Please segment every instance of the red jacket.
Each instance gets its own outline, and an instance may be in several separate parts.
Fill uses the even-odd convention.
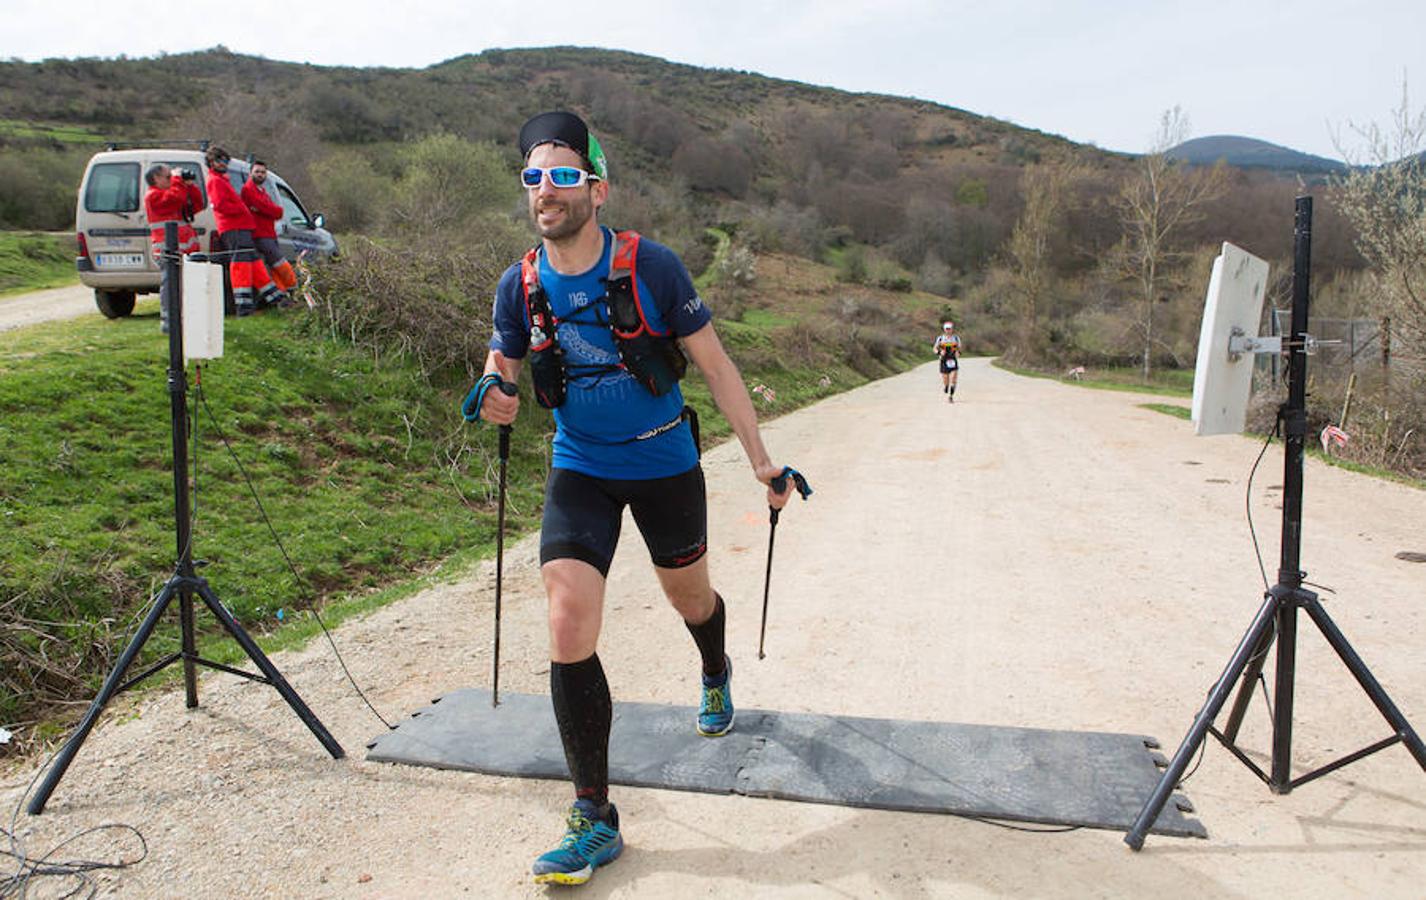
[[[241,198],[247,206],[255,221],[253,232],[254,238],[276,238],[275,222],[284,217],[283,208],[271,200],[270,196],[264,188],[250,179],[244,184],[241,194]]]
[[[158,227],[168,221],[184,222],[204,206],[203,195],[194,182],[186,182],[176,176],[171,179],[170,187],[166,190],[150,186],[145,197],[145,211],[150,228]],[[188,216],[184,216],[186,205]]]
[[[178,236],[179,248],[182,253],[195,252],[198,248],[195,230],[189,223],[193,214],[204,207],[203,196],[196,184],[173,177],[169,188],[165,190],[152,185],[145,195],[145,213],[150,229],[151,242],[158,246],[164,243],[164,223],[171,221],[179,223]]]
[[[206,182],[209,199],[216,221],[216,227],[219,232],[246,230],[251,231],[255,226],[255,221],[247,206],[233,187],[227,173],[218,173],[210,170]]]

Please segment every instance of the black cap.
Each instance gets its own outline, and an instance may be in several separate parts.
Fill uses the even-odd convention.
[[[521,128],[518,139],[522,159],[527,158],[532,150],[539,145],[552,142],[568,147],[581,155],[589,165],[591,173],[607,181],[607,163],[602,147],[581,118],[571,112],[555,111],[540,114],[528,120]]]

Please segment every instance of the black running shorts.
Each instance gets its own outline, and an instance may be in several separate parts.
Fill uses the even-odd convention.
[[[954,357],[942,358],[940,362],[940,374],[947,374],[958,370],[958,360]]]
[[[707,514],[704,476],[700,464],[679,475],[649,480],[602,479],[565,469],[553,469],[547,482],[540,548],[541,564],[556,559],[572,558],[587,562],[606,577],[620,536],[623,507],[629,506],[655,566],[680,569],[697,561],[706,554]]]

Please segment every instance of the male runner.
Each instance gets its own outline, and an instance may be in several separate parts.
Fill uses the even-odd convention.
[[[958,376],[958,358],[961,351],[961,338],[955,332],[954,323],[946,320],[943,324],[943,333],[937,337],[933,345],[933,350],[940,359],[939,369],[943,383],[943,392],[948,395],[948,401],[953,403]]]
[[[644,237],[635,245],[596,221],[610,190],[605,153],[582,120],[569,112],[536,115],[521,128],[522,180],[540,245],[504,273],[496,292],[491,348],[474,401],[479,418],[500,425],[515,421],[519,398],[490,387],[515,381],[528,357],[537,398],[554,409],[556,430],[541,533],[541,571],[548,599],[551,698],[576,796],[562,841],[533,864],[535,881],[580,885],[624,848],[617,811],[608,798],[608,749],[613,702],[597,651],[606,581],[625,506],[630,506],[664,592],[692,635],[702,660],[702,696],[694,728],[710,738],[727,733],[735,718],[730,689],[731,664],[724,648],[725,604],[710,584],[706,554],[706,495],[698,452],[670,358],[675,338],[697,366],[738,439],[771,507],[782,508],[793,487],[776,494],[770,484],[784,469],[773,463],[759,435],[754,408],[739,372],[724,350],[686,269],[673,251]],[[618,259],[632,271],[644,348],[617,342],[609,326]],[[634,363],[641,353],[659,356],[651,370]]]

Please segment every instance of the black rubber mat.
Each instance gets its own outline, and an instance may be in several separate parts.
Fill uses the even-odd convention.
[[[1158,782],[1164,760],[1155,752],[1156,742],[1145,736],[740,710],[732,733],[712,740],[695,733],[693,708],[643,703],[616,703],[610,749],[610,781],[615,784],[754,796],[872,808],[969,815],[1028,822],[1127,830]],[[502,694],[500,707],[491,708],[489,691],[465,688],[446,695],[369,744],[368,760],[536,778],[567,779],[567,770],[548,696]],[[1164,809],[1151,832],[1165,835],[1207,837],[1186,799],[1177,796]]]

